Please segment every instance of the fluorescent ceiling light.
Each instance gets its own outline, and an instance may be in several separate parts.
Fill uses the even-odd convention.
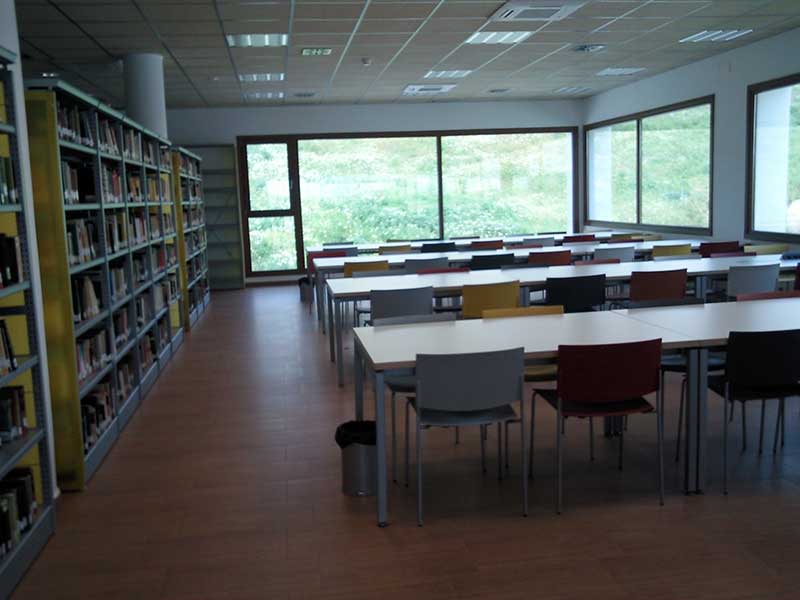
[[[553,93],[563,95],[576,95],[591,92],[591,88],[580,86],[566,86],[555,90]]]
[[[469,75],[473,70],[445,70],[437,71],[431,70],[423,77],[427,79],[434,78],[452,79],[457,78],[463,78]]]
[[[285,97],[283,92],[248,92],[244,94],[245,98],[252,100],[277,99],[281,99]]]
[[[644,68],[616,68],[610,67],[602,70],[596,73],[597,76],[628,76],[647,70]]]
[[[511,0],[505,4],[490,17],[491,20],[504,22],[515,21],[560,21],[576,11],[588,2],[588,0]]]
[[[277,34],[272,33],[268,34],[246,34],[226,35],[227,42],[230,47],[276,47],[288,45],[288,34],[282,33]]]
[[[457,86],[454,84],[432,85],[426,85],[410,84],[403,90],[402,95],[407,96],[429,96],[447,93]]]
[[[43,72],[42,71],[41,76],[45,78],[55,78],[59,76],[59,73],[55,72]]]
[[[240,74],[238,79],[242,82],[257,82],[278,81],[282,81],[286,78],[284,73],[251,73],[249,74]]]
[[[514,31],[510,32],[492,31],[480,31],[471,35],[465,42],[468,44],[515,44],[523,41],[529,38],[534,33],[529,31]]]
[[[724,42],[733,40],[753,32],[753,29],[737,29],[733,30],[705,30],[684,38],[679,41],[680,43],[695,42]]]
[[[332,50],[331,48],[313,47],[309,47],[301,49],[301,56],[327,56],[331,54]]]

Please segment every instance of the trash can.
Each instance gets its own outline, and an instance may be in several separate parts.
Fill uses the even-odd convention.
[[[342,491],[345,495],[362,497],[376,495],[376,434],[374,421],[350,421],[340,425],[336,431],[335,438],[336,442],[342,450]]]
[[[312,300],[312,291],[311,282],[309,277],[305,276],[298,279],[298,283],[301,302],[306,303],[310,303]]]

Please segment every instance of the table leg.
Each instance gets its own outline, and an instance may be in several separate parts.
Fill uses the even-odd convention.
[[[521,306],[526,307],[530,305],[530,296],[531,292],[530,288],[526,287],[522,287],[520,291],[521,295]]]
[[[328,326],[330,357],[331,362],[335,362],[335,334],[334,319],[335,317],[333,307],[333,300],[331,294],[326,295],[327,306]]]
[[[705,276],[696,276],[695,279],[695,296],[699,298],[705,298],[707,293],[709,279]]]
[[[684,492],[689,493],[703,493],[705,485],[706,471],[707,417],[707,375],[708,349],[693,349],[688,351],[687,358],[687,391],[684,475]]]
[[[355,401],[355,419],[359,421],[364,419],[363,412],[363,397],[364,393],[363,384],[363,372],[362,359],[357,342],[354,346],[354,379]]]
[[[337,364],[338,382],[339,387],[343,387],[344,383],[343,345],[343,339],[344,331],[342,309],[342,301],[334,299],[335,314],[336,314],[334,327],[331,331],[331,336],[335,338],[336,348],[336,355],[335,359]]]
[[[384,373],[376,370],[374,383],[375,389],[375,404],[377,472],[377,519],[379,527],[386,527],[388,523],[388,492],[387,475],[385,425]]]
[[[322,332],[325,333],[324,308],[323,303],[321,281],[321,276],[317,271],[314,276],[315,297],[318,321],[321,325]]]

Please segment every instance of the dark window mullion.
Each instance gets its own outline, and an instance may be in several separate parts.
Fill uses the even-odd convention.
[[[443,196],[443,176],[442,153],[442,136],[436,136],[437,171],[438,189],[438,229],[440,239],[444,239],[444,219]]]
[[[637,150],[636,183],[636,224],[642,224],[642,119],[637,119],[637,133],[636,140]]]

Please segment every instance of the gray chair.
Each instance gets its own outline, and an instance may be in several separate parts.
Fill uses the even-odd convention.
[[[355,271],[352,275],[353,278],[373,277],[383,277],[407,274],[405,268],[391,268],[378,271]],[[353,322],[354,326],[360,326],[361,317],[370,314],[371,310],[371,306],[360,306],[358,302],[354,302]]]
[[[597,247],[594,252],[594,259],[599,260],[618,259],[622,262],[633,262],[635,258],[635,246],[619,246],[613,245],[608,247],[604,246]]]
[[[448,268],[449,264],[449,261],[447,257],[439,257],[435,258],[407,259],[404,264],[406,273],[413,274],[423,270],[432,269],[441,269]]]
[[[730,298],[734,298],[739,295],[744,294],[771,292],[777,289],[780,267],[779,263],[771,264],[743,266],[731,266],[728,273],[726,294]]]
[[[555,237],[532,237],[530,238],[524,238],[522,242],[524,245],[531,244],[538,244],[544,247],[548,247],[555,246]]]
[[[374,290],[370,292],[370,304],[373,319],[380,319],[416,315],[427,315],[433,313],[433,287],[421,287],[419,288],[392,290]]]
[[[524,358],[523,347],[507,350],[468,354],[434,355],[417,355],[416,362],[417,383],[415,399],[406,405],[406,466],[408,470],[409,444],[409,407],[416,412],[417,508],[418,526],[423,524],[422,459],[423,447],[423,430],[433,427],[479,426],[481,430],[482,457],[485,465],[484,449],[485,445],[484,432],[489,425],[498,424],[498,477],[503,478],[502,427],[506,421],[518,418],[524,420],[523,378]],[[528,515],[528,479],[526,475],[525,430],[521,427],[520,442],[523,515]],[[514,402],[520,402],[519,418],[513,407]]]

